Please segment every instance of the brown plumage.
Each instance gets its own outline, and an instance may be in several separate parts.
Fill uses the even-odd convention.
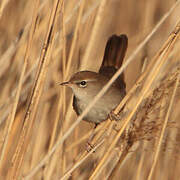
[[[103,59],[102,64],[98,73],[89,71],[81,71],[74,74],[69,81],[61,84],[62,85],[66,85],[73,89],[74,96],[73,103],[73,107],[78,116],[82,112],[96,95],[116,72],[118,68],[120,68],[123,62],[124,57],[127,49],[128,44],[128,40],[126,35],[122,35],[118,36],[116,35],[112,35],[107,42]],[[117,78],[117,79],[104,95],[99,100],[86,115],[83,120],[95,123],[96,125],[103,121],[107,119],[108,114],[117,106],[126,94],[126,85],[124,81],[124,73]]]

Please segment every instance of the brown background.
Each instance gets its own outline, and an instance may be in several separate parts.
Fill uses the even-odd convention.
[[[21,175],[27,175],[30,171],[47,153],[52,146],[69,128],[76,119],[76,115],[72,109],[71,102],[71,90],[67,89],[64,97],[63,88],[59,87],[58,83],[68,79],[73,73],[78,71],[82,65],[81,69],[97,71],[101,63],[106,41],[111,34],[127,34],[129,41],[128,49],[125,60],[129,57],[136,48],[152,30],[166,12],[167,13],[176,1],[174,0],[140,0],[136,1],[128,0],[108,0],[100,17],[100,23],[96,31],[95,41],[90,52],[87,63],[82,61],[95,24],[100,0],[86,0],[85,5],[78,29],[70,68],[67,72],[67,67],[70,50],[75,30],[79,8],[78,4],[83,1],[71,0],[65,1],[64,11],[59,7],[54,28],[52,51],[48,57],[50,61],[43,86],[43,91],[37,107],[31,132],[31,137],[28,141],[28,147],[26,151],[21,171]],[[0,94],[0,146],[2,150],[4,138],[7,134],[7,129],[9,118],[11,115],[15,95],[25,57],[25,53],[28,41],[28,34],[34,9],[34,1],[20,0],[4,0],[0,2]],[[18,103],[15,119],[9,134],[9,139],[5,154],[5,159],[0,162],[1,172],[0,176],[2,180],[6,177],[12,166],[12,160],[22,128],[24,116],[27,109],[36,75],[39,59],[47,31],[50,15],[54,1],[46,0],[40,1],[38,17],[33,38],[33,44],[31,48],[23,84]],[[58,147],[56,152],[47,164],[36,173],[31,179],[58,179],[79,160],[78,157],[85,151],[87,138],[83,141],[72,147],[70,146],[88,133],[87,132],[93,128],[93,124],[82,121],[66,140],[62,146]],[[179,133],[179,120],[180,116],[178,108],[179,102],[179,96],[176,96],[176,103],[169,119],[176,124],[167,131],[164,137],[164,144],[160,153],[158,162],[154,172],[154,179],[179,179],[180,175],[179,169],[180,167],[179,150],[180,146]],[[145,45],[125,71],[125,77],[128,91],[132,87],[141,73],[144,62],[148,64],[165,42],[179,20],[180,16],[180,7],[178,6],[151,38],[149,42]],[[147,179],[152,164],[153,154],[156,149],[156,141],[159,137],[159,133],[155,135],[150,136],[151,141],[137,141],[129,153],[114,179]],[[106,151],[108,145],[104,145],[94,153],[81,164],[72,174],[71,179],[87,179],[91,174]],[[119,147],[116,147],[109,158],[109,162],[97,178],[98,179],[106,179],[118,158]],[[62,48],[64,47],[62,35],[63,19],[64,19],[66,46],[65,71],[63,72],[63,58]],[[179,63],[179,56],[178,51],[180,47],[178,42],[175,49],[170,56],[170,60],[176,59]],[[165,67],[161,72],[165,74],[171,72],[172,68],[168,69]],[[160,82],[159,81],[153,85],[157,86]],[[23,32],[21,38],[19,32]],[[177,67],[173,63],[173,68]],[[112,137],[116,132],[112,132]],[[57,122],[57,128],[54,126]],[[53,131],[55,132],[52,138]]]

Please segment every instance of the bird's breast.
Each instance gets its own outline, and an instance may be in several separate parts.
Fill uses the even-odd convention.
[[[109,113],[118,105],[120,101],[120,97],[115,99],[102,97],[90,110],[83,119],[84,120],[89,122],[98,123],[99,123],[107,119]],[[86,108],[91,101],[85,101],[77,99],[74,95],[73,106],[74,110],[76,111],[77,115],[81,114]]]

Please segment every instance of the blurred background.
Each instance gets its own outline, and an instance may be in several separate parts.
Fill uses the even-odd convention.
[[[71,90],[60,87],[58,83],[68,80],[72,74],[80,70],[87,70],[98,71],[101,64],[105,46],[107,39],[113,34],[127,34],[129,40],[127,53],[124,61],[130,56],[138,45],[152,31],[155,26],[177,1],[173,0],[141,0],[137,1],[127,0],[108,0],[103,7],[98,22],[97,17],[102,0],[85,0],[84,5],[82,0],[68,0],[61,1],[58,8],[52,36],[52,49],[47,58],[49,62],[46,64],[47,71],[45,72],[41,95],[33,119],[33,123],[27,148],[24,157],[20,175],[20,179],[29,175],[31,169],[36,166],[39,162],[50,150],[53,146],[71,126],[77,117],[72,108],[72,94]],[[8,175],[12,166],[12,162],[23,125],[25,116],[36,79],[40,60],[40,56],[43,50],[54,1],[48,0],[40,0],[37,10],[36,27],[33,33],[33,39],[28,58],[27,65],[13,123],[10,132],[7,131],[15,99],[17,88],[25,58],[32,18],[35,10],[35,1],[19,0],[1,0],[0,3],[0,142],[1,152],[4,145],[4,141],[7,135],[9,136],[4,156],[5,158],[1,159],[0,174],[1,179],[9,179]],[[59,179],[80,160],[80,156],[86,151],[87,133],[93,129],[93,124],[82,121],[65,141],[62,145],[58,147],[52,157],[32,176],[28,179]],[[179,130],[180,126],[179,122],[180,114],[178,108],[180,104],[178,100],[180,96],[176,96],[176,107],[175,105],[170,119],[174,123],[169,130],[172,134],[167,131],[164,141],[165,144],[161,150],[158,162],[154,172],[153,179],[179,179],[180,175],[179,169],[180,167],[180,135]],[[174,29],[180,18],[180,6],[177,6],[135,58],[125,71],[125,79],[127,86],[127,91],[129,91],[141,75],[144,64],[148,64],[168,38],[170,34]],[[143,146],[146,141],[138,141],[135,147],[130,150],[118,171],[113,179],[147,179],[152,163],[153,154],[156,148],[156,140],[160,137],[153,134],[147,144]],[[100,148],[77,167],[70,175],[69,179],[88,179],[91,175],[105,152],[108,145],[101,145]],[[109,158],[109,163],[106,163],[103,170],[96,179],[107,179],[116,163],[120,149],[116,148]],[[83,61],[93,31],[97,32],[87,61]],[[177,42],[176,50],[170,58],[175,57],[177,65],[180,60],[178,52],[180,46]],[[112,130],[111,137],[108,141],[115,136],[116,131]],[[81,8],[83,13],[78,16]],[[172,93],[173,84],[169,90]],[[94,27],[98,24],[97,28],[94,31]],[[172,68],[165,71],[171,72]],[[79,16],[79,24],[77,26]],[[173,63],[173,68],[176,68]]]

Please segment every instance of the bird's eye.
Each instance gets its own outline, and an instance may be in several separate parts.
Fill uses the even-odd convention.
[[[81,81],[79,85],[81,86],[79,87],[86,87],[87,86],[87,82],[85,81]]]

